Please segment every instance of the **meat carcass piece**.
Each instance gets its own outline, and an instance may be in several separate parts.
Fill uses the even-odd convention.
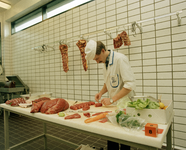
[[[40,110],[40,112],[48,114],[53,114],[57,113],[61,111],[63,111],[69,108],[69,105],[67,101],[61,98],[56,98],[56,99],[45,102],[42,106]]]
[[[118,48],[121,47],[121,46],[123,43],[122,39],[119,33],[116,38],[113,39],[114,48]]]
[[[62,99],[59,99],[56,104],[57,105],[55,105],[47,110],[45,113],[48,114],[53,114],[57,113],[61,111],[63,111],[69,108],[69,106],[68,102]]]
[[[121,39],[122,37],[122,41],[123,41],[125,46],[127,46],[131,45],[131,43],[129,37],[125,31],[123,31],[120,35]]]
[[[12,106],[17,106],[21,103],[26,103],[26,101],[22,98],[16,98],[14,99],[13,99],[6,101],[6,104],[8,104]]]
[[[74,113],[76,114],[66,116],[64,119],[68,119],[81,118],[81,114],[80,116],[78,113]]]
[[[87,62],[85,58],[85,54],[86,56],[85,52],[86,42],[85,40],[79,40],[76,44],[78,47],[80,51],[82,59],[82,63],[85,71],[87,71],[88,67]]]
[[[34,113],[39,112],[43,104],[47,101],[50,101],[48,100],[42,100],[40,101],[36,103],[37,102],[33,103],[32,104],[32,105],[30,113]]]
[[[68,64],[68,46],[65,44],[61,44],[59,47],[62,57],[63,69],[66,73],[69,69]]]

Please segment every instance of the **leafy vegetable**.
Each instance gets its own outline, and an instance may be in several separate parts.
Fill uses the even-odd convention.
[[[120,114],[119,120],[119,124],[123,127],[125,127],[129,129],[133,129],[137,130],[142,128],[144,125],[145,120],[138,117],[131,117],[130,115],[126,114],[122,114],[121,116]]]
[[[158,102],[150,101],[150,99],[146,99],[145,101],[140,99],[136,100],[138,101],[130,102],[128,103],[128,107],[132,107],[139,110],[146,109],[158,109],[159,107],[159,103]]]
[[[124,114],[126,113],[123,111],[119,111],[116,116],[117,122],[120,126],[125,127],[130,130],[130,129],[135,130],[140,130],[144,125],[145,119],[142,119],[138,117],[133,117],[128,114]]]
[[[146,107],[149,109],[159,109],[159,103],[155,102],[150,102],[148,106]]]
[[[119,119],[119,123],[126,121],[129,117],[132,117],[127,114],[121,114],[118,119]]]
[[[117,113],[116,117],[118,124],[119,122],[119,118],[123,113],[124,115],[124,111],[119,111],[119,113]]]

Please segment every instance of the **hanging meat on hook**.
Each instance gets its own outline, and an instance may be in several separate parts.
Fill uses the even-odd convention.
[[[61,52],[63,65],[63,69],[66,73],[69,69],[68,64],[68,46],[65,44],[60,44],[59,48]]]
[[[85,71],[87,71],[88,67],[87,62],[85,58],[85,50],[86,44],[86,40],[79,40],[76,44],[78,47],[81,53],[82,61],[83,66]]]
[[[128,46],[132,44],[131,43],[129,37],[125,31],[121,32],[123,33],[117,35],[117,37],[113,39],[114,47],[114,48],[118,48],[121,47],[121,46],[124,42],[124,46]]]
[[[125,46],[127,46],[131,45],[131,43],[129,37],[125,31],[124,31],[120,34],[120,38],[121,37],[123,41]]]
[[[114,48],[118,48],[121,47],[122,43],[123,45],[122,39],[119,33],[116,38],[113,39],[114,47]]]

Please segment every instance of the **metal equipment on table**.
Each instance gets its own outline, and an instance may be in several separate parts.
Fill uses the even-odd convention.
[[[21,79],[18,75],[14,75],[12,76],[6,76],[6,78],[10,81],[4,82],[0,82],[0,97],[4,103],[5,102],[8,100],[16,98],[21,97],[20,95],[27,94],[29,93],[29,88]]]

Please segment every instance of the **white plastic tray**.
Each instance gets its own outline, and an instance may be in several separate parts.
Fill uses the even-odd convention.
[[[144,119],[145,119],[146,122],[151,123],[163,124],[167,124],[173,112],[173,105],[171,100],[162,100],[162,102],[163,102],[165,106],[169,106],[164,110],[165,109],[150,109],[136,110],[135,108],[129,107],[126,108],[126,113],[132,114],[133,115],[138,116]]]

